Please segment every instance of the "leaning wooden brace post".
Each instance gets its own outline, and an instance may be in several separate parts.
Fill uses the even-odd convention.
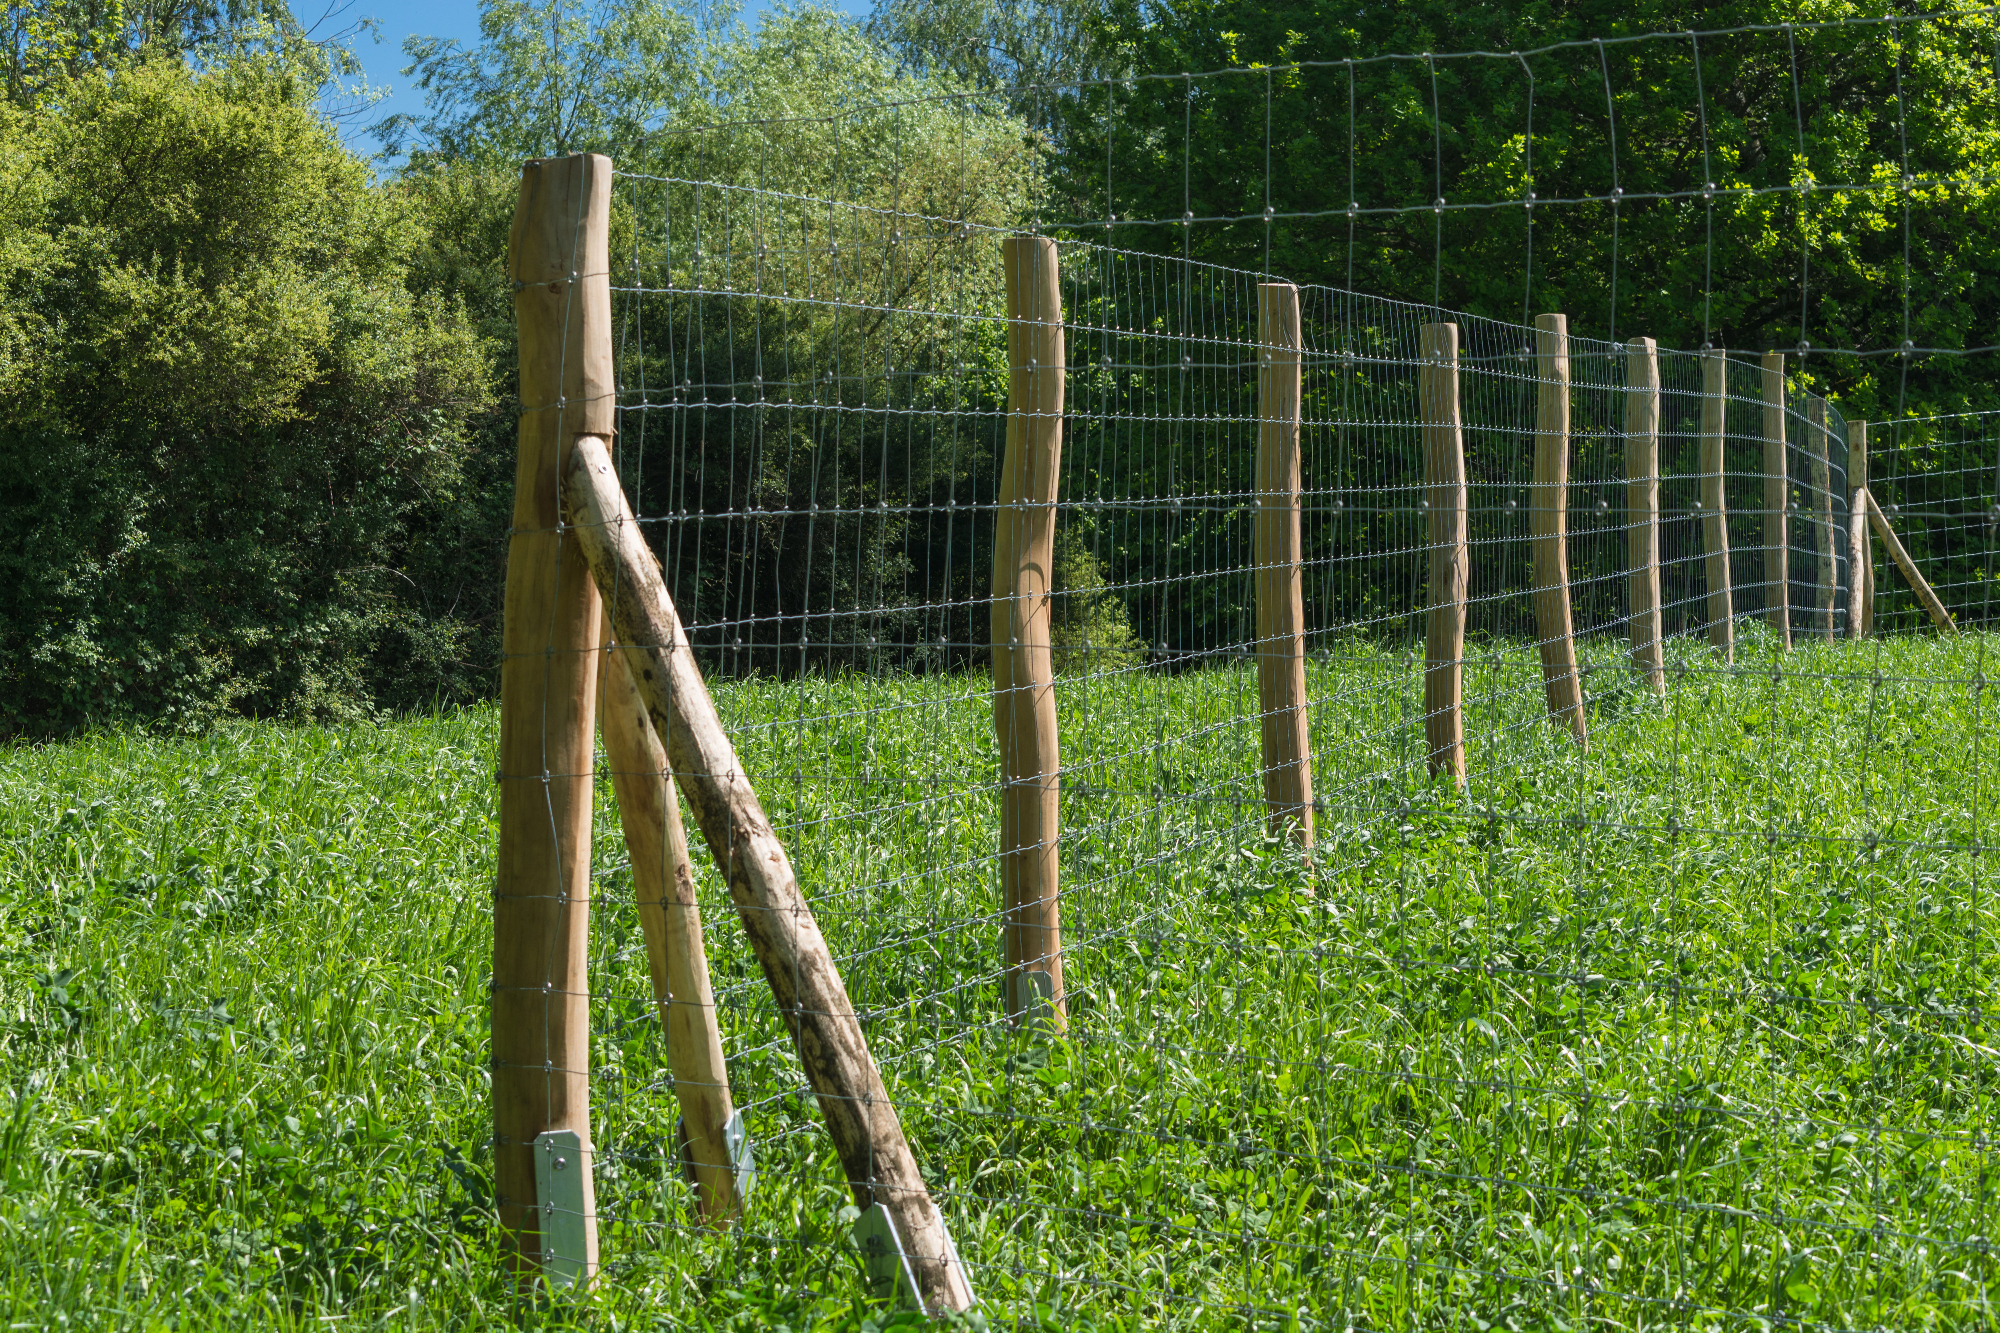
[[[1009,409],[996,515],[991,622],[994,721],[1001,755],[1001,862],[1005,1005],[1012,1019],[1046,1016],[1059,1031],[1067,1025],[1059,921],[1059,733],[1053,684],[1050,595],[1065,386],[1065,347],[1056,244],[1047,237],[1012,237],[1002,243],[1008,319]]]
[[[605,646],[599,682],[599,710],[605,752],[629,857],[653,992],[665,1035],[668,1057],[702,1215],[712,1223],[726,1223],[740,1214],[741,1202],[724,1132],[733,1110],[684,826],[666,755],[615,639],[608,606],[601,638]]]
[[[616,592],[611,606],[618,645],[655,729],[663,736],[671,769],[720,871],[812,1085],[858,1207],[881,1204],[894,1223],[926,1310],[967,1308],[971,1291],[949,1245],[941,1216],[924,1183],[833,959],[789,861],[720,722],[657,563],[646,546],[614,471],[605,438],[579,437],[564,479],[564,494],[583,556],[599,587]]]
[[[1425,687],[1427,754],[1430,774],[1447,773],[1459,787],[1466,783],[1462,706],[1462,682],[1469,571],[1467,495],[1458,376],[1459,327],[1454,323],[1433,323],[1422,326],[1419,396],[1423,425],[1425,499],[1427,503],[1429,552]]]
[[[1945,634],[1955,632],[1956,628],[1949,613],[1932,587],[1918,569],[1914,561],[1890,526],[1885,515],[1870,493],[1864,490],[1857,494],[1866,504],[1871,524],[1938,629]]]
[[[1818,557],[1816,576],[1817,600],[1821,632],[1830,642],[1836,635],[1834,608],[1837,596],[1837,570],[1833,512],[1833,485],[1830,464],[1830,433],[1826,426],[1826,400],[1816,395],[1808,396],[1808,429],[1815,524],[1815,547]]]
[[[1259,505],[1254,534],[1257,647],[1264,792],[1273,833],[1288,830],[1307,849],[1315,842],[1305,665],[1301,515],[1301,326],[1297,287],[1288,283],[1259,284],[1259,435],[1256,470]]]
[[[1791,651],[1788,512],[1789,497],[1785,391],[1785,356],[1780,352],[1765,352],[1761,361],[1763,403],[1765,594],[1766,619],[1779,637],[1782,650]]]
[[[1850,637],[1866,637],[1872,633],[1875,586],[1872,549],[1865,520],[1866,506],[1857,499],[1851,509],[1851,533],[1860,533],[1859,543],[1850,541]],[[1849,425],[1849,453],[1848,484],[1851,491],[1856,493],[1869,489],[1868,460],[1868,422],[1856,421]]]
[[[1574,643],[1567,552],[1568,459],[1570,438],[1570,371],[1566,315],[1546,314],[1536,318],[1538,386],[1535,448],[1530,506],[1530,523],[1535,590],[1533,598],[1547,703],[1552,722],[1570,729],[1579,743],[1587,742],[1587,726]]]
[[[559,480],[577,434],[611,434],[614,408],[607,237],[612,163],[600,154],[529,161],[523,169],[510,243],[519,342],[521,407],[515,501],[505,584],[501,680],[500,811],[491,1003],[496,1197],[506,1245],[523,1273],[549,1257],[586,1278],[596,1269],[597,1252],[589,1142],[587,958],[594,723],[600,602],[574,533],[563,530]],[[577,1221],[538,1214],[535,1138],[546,1131],[573,1131],[584,1146],[577,1170],[583,1186],[582,1253],[544,1255],[544,1230],[575,1238]]]
[[[1659,407],[1659,371],[1656,341],[1649,338],[1634,338],[1628,346],[1624,425],[1627,476],[1628,594],[1630,609],[1630,647],[1633,672],[1658,694],[1665,694],[1661,613],[1658,442]]]
[[[1726,428],[1727,354],[1721,348],[1702,353],[1699,506],[1703,516],[1703,538],[1707,592],[1708,638],[1713,649],[1727,663],[1733,663],[1733,619],[1724,471]]]

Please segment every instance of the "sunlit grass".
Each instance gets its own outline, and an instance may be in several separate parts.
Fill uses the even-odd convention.
[[[1968,1327],[1989,1323],[1996,1109],[1994,910],[1981,843],[1993,839],[1986,640],[1808,644],[1780,662],[1750,629],[1733,674],[1685,642],[1664,702],[1634,688],[1611,643],[1590,647],[1593,745],[1584,754],[1546,723],[1532,652],[1480,646],[1466,672],[1472,783],[1462,796],[1423,776],[1420,678],[1402,648],[1342,647],[1312,667],[1320,842],[1310,860],[1264,836],[1256,776],[1255,677],[1245,664],[1064,679],[1065,917],[1072,998],[1068,1037],[1030,1041],[998,1027],[991,706],[976,675],[720,682],[717,697],[815,902],[907,1127],[993,1320],[1065,1327],[1751,1327]],[[606,788],[599,809],[600,920],[593,942],[596,1102],[606,1278],[594,1302],[520,1306],[496,1274],[488,1198],[486,1031],[497,717],[489,710],[338,731],[236,726],[190,741],[121,733],[0,755],[0,1008],[10,1101],[0,1128],[0,1238],[9,1322],[117,1327],[456,1327],[581,1319],[611,1327],[854,1325],[869,1308],[839,1211],[849,1200],[741,934],[705,871],[708,926],[733,1080],[758,1142],[760,1184],[741,1234],[701,1234],[671,1159],[674,1109]]]

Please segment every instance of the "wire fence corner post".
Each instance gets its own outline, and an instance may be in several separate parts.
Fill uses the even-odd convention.
[[[519,1276],[560,1266],[590,1282],[598,1263],[589,1100],[588,941],[595,721],[601,601],[573,532],[563,522],[559,476],[578,435],[613,435],[616,407],[610,320],[608,224],[613,164],[603,155],[583,154],[527,162],[523,167],[508,260],[520,347],[520,424],[515,504],[507,560],[501,673],[500,822],[494,909],[492,1025],[495,1191],[507,1251]],[[582,1225],[553,1228],[537,1189],[534,1142],[546,1132],[577,1134]],[[567,1235],[584,1251],[577,1255],[546,1254],[543,1237]]]

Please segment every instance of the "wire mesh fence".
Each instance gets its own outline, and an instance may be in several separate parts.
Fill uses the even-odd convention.
[[[1904,545],[1953,617],[1964,626],[1985,625],[1992,620],[1996,544],[2000,528],[2000,438],[1993,413],[1972,413],[1952,416],[1901,420],[1876,427],[1871,440],[1871,488]],[[1906,583],[1892,577],[1881,582],[1874,611],[1877,625],[1887,632],[1916,630],[1931,621]]]
[[[1630,344],[1570,338],[1565,551],[1581,721],[1553,716],[1531,510],[1556,503],[1533,469],[1551,381],[1533,329],[1323,287],[1300,290],[1299,534],[1315,841],[1273,826],[1266,800],[1258,662],[1259,372],[1270,364],[1254,272],[1058,239],[1066,392],[1046,604],[1060,759],[1061,1030],[1011,1013],[1000,811],[1009,786],[995,732],[1013,703],[990,675],[1011,373],[999,230],[971,220],[640,175],[617,182],[631,248],[615,265],[619,468],[743,764],[789,853],[983,1309],[998,1318],[1399,1327],[1476,1309],[1487,1322],[1889,1324],[1916,1307],[1974,1320],[1988,1307],[1994,1063],[1987,1036],[1992,908],[1983,895],[1983,639],[1850,638],[1848,425],[1831,405],[1794,391],[1777,411],[1764,364],[1660,349],[1658,537],[1664,688],[1631,667]],[[732,1092],[755,1141],[757,1185],[729,1254],[787,1275],[802,1297],[856,1285],[839,1212],[848,1202],[785,1025],[718,877],[696,869]],[[598,1215],[612,1272],[697,1241],[629,877],[600,817],[591,991]],[[1429,603],[1423,326],[1457,324],[1469,551],[1462,786],[1429,775],[1424,681]],[[1966,533],[1987,537],[1984,424],[1962,420],[1874,457],[1883,502],[1926,562],[1969,561]],[[1880,628],[1908,618],[1885,584]],[[1962,606],[1985,572],[1947,579]]]
[[[987,1315],[1020,1325],[1889,1327],[1989,1323],[1995,1090],[1984,663],[2000,461],[1987,415],[1849,422],[1828,395],[1951,384],[1973,341],[1929,292],[1925,248],[1985,184],[1940,174],[1924,98],[1990,103],[1985,10],[1460,52],[1104,79],[1050,94],[1103,107],[1104,173],[1056,200],[997,94],[933,84],[900,101],[746,111],[653,138],[609,199],[611,382],[577,401],[615,402],[616,469],[735,751],[794,870],[949,1239]],[[884,1182],[855,1165],[738,882],[698,862],[683,913],[705,937],[727,1083],[757,1159],[740,1227],[705,1229],[677,1098],[691,1085],[661,1042],[646,876],[599,811],[589,981],[594,1208],[610,1275],[757,1273],[809,1310],[897,1294],[848,1238]],[[1347,204],[1287,201],[1274,122],[1346,81]],[[1571,116],[1581,150],[1536,162],[1535,102],[1602,83],[1605,116]],[[1538,271],[1582,270],[1604,325],[1533,314]],[[1491,311],[1519,258],[1521,324],[1444,308],[1446,285]],[[1903,295],[1898,341],[1863,298],[1892,271]],[[1447,144],[1445,107],[1489,109],[1472,142]],[[1871,110],[1826,81],[1844,61],[1881,93]],[[1357,264],[1431,304],[1351,291]],[[1215,138],[1262,98],[1264,140]],[[1797,231],[1797,277],[1769,269]]]

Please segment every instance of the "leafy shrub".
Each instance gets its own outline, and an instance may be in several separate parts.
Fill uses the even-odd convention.
[[[471,633],[401,567],[458,502],[466,477],[468,422],[489,405],[478,343],[458,305],[412,292],[409,269],[427,234],[408,196],[378,188],[280,68],[241,58],[200,72],[166,60],[75,78],[41,110],[0,118],[0,209],[8,210],[0,259],[0,729],[19,734],[134,718],[191,726],[228,713],[286,717],[357,715],[396,697],[448,692]]]
[[[1054,669],[1059,672],[1107,671],[1139,665],[1145,660],[1145,644],[1134,631],[1124,599],[1107,582],[1099,562],[1076,527],[1064,526],[1057,529],[1054,546],[1051,610],[1051,640]]]

